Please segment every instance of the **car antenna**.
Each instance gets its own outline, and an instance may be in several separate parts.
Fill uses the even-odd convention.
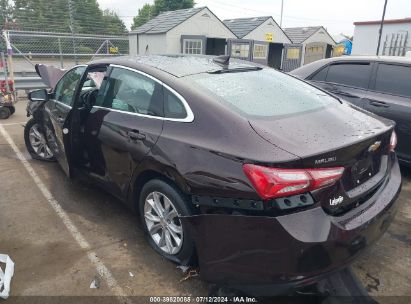
[[[221,66],[225,69],[227,69],[229,65],[230,57],[230,55],[223,55],[212,58],[214,59],[212,61]]]

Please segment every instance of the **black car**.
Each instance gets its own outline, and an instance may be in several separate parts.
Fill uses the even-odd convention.
[[[207,281],[228,285],[251,292],[269,287],[271,292],[313,283],[324,275],[344,267],[380,237],[393,219],[397,206],[395,202],[401,187],[401,177],[395,152],[396,138],[392,121],[374,117],[302,81],[273,69],[224,57],[164,56],[108,58],[75,67],[65,72],[46,66],[37,66],[37,71],[52,89],[31,92],[28,113],[34,116],[25,127],[26,146],[34,158],[58,161],[69,176],[88,177],[122,200],[138,213],[149,242],[158,253],[175,262],[185,264],[199,263],[201,277]]]
[[[398,138],[398,145],[396,150],[400,162],[407,165],[411,165],[411,58],[405,57],[349,56],[320,60],[297,69],[290,72],[290,74],[309,81],[318,86],[364,109],[381,116],[396,121],[396,131]]]

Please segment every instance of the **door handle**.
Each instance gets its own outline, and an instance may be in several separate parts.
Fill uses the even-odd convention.
[[[387,108],[390,106],[387,103],[378,101],[372,101],[371,100],[370,105],[378,107],[382,107]]]
[[[358,96],[356,96],[350,93],[339,90],[332,90],[331,92],[334,94],[346,97],[354,98]]]
[[[128,131],[127,134],[129,138],[130,139],[135,141],[138,140],[144,140],[146,139],[146,135],[142,133],[141,133],[137,130],[131,130],[133,131]]]

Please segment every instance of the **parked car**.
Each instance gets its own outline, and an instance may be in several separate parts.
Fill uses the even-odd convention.
[[[400,162],[407,165],[411,165],[411,58],[399,57],[355,56],[332,58],[318,61],[307,65],[290,72],[290,74],[311,82],[315,85],[320,87],[362,108],[378,115],[396,121],[396,133],[398,137],[398,145],[396,150]]]
[[[274,292],[313,283],[325,275],[344,267],[381,237],[393,219],[397,206],[395,202],[401,187],[401,177],[395,151],[396,140],[393,121],[371,116],[294,77],[254,63],[232,60],[228,57],[162,56],[146,56],[99,60],[70,69],[61,77],[61,71],[45,66],[37,66],[37,70],[52,89],[33,91],[29,95],[28,113],[34,116],[25,127],[25,139],[28,151],[35,158],[58,161],[68,176],[88,177],[125,202],[138,213],[149,243],[159,254],[177,263],[186,264],[199,263],[201,277],[205,280],[252,292],[267,290]]]

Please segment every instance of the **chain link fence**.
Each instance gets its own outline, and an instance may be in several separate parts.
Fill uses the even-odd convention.
[[[39,63],[48,64],[63,68],[68,68],[74,65],[87,62],[95,58],[125,55],[129,53],[129,41],[127,35],[119,36],[93,35],[81,34],[72,35],[71,33],[42,32],[20,31],[10,30],[8,33],[11,45],[13,49],[13,68],[16,75],[24,76],[34,74],[34,64]]]

